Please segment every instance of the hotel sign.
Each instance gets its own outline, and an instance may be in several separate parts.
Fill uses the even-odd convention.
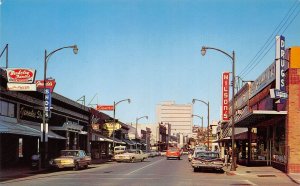
[[[21,68],[8,68],[7,70],[6,68],[7,75],[7,79],[9,83],[33,83],[33,82],[35,78],[35,74],[36,70],[35,69]]]
[[[228,121],[229,119],[229,72],[223,72],[222,75],[222,120],[224,121]]]

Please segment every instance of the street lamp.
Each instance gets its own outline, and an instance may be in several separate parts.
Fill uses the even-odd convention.
[[[208,108],[207,113],[207,123],[208,121],[207,126],[207,130],[208,144],[208,150],[209,148],[209,119],[210,113],[209,115],[210,111],[209,101],[206,102],[202,100],[198,99],[193,99],[192,102],[193,104],[197,101],[204,103],[207,107]]]
[[[201,127],[202,132],[203,130],[203,117],[201,116],[192,114],[191,117],[196,117],[200,118],[202,122]]]
[[[74,46],[68,46],[59,48],[47,54],[47,50],[45,50],[44,61],[44,77],[43,96],[43,103],[44,101],[43,110],[43,119],[42,132],[42,136],[41,143],[42,141],[41,150],[41,156],[42,168],[45,168],[46,164],[47,157],[48,153],[48,126],[47,126],[49,115],[47,114],[46,116],[46,110],[47,108],[48,113],[50,111],[50,107],[46,108],[46,105],[48,105],[48,101],[46,97],[46,82],[47,64],[50,57],[56,52],[66,48],[72,48],[75,55],[76,53],[77,55],[78,51],[77,45],[72,45]]]
[[[7,43],[0,55],[0,59],[1,58],[5,50],[6,52],[6,68],[8,68],[8,45]]]
[[[148,121],[148,116],[141,116],[143,117],[136,118],[136,131],[135,138],[136,140],[138,135],[137,132],[137,128],[138,120],[143,119],[141,118],[146,118]],[[136,151],[137,149],[137,140],[136,142]]]
[[[232,55],[231,55],[219,49],[210,47],[203,46],[201,50],[201,54],[204,56],[206,54],[206,50],[210,49],[218,51],[224,54],[232,60],[232,111],[231,115],[232,123],[231,128],[232,126],[232,157],[233,161],[231,165],[231,171],[236,171],[236,157],[234,145],[235,141],[234,137],[235,133],[235,129],[234,125],[235,125],[234,121],[235,107],[235,53],[233,50]]]
[[[112,130],[113,134],[113,149],[114,151],[115,143],[115,133],[114,135],[116,121],[115,118],[116,106],[120,103],[126,101],[128,101],[129,105],[131,101],[130,99],[124,99],[122,100],[121,100],[117,102],[114,101],[114,106],[113,110],[114,108],[113,113],[113,132]]]

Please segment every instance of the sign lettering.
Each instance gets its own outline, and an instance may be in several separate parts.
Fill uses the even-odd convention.
[[[222,77],[222,120],[227,121],[229,120],[229,72],[223,72]]]

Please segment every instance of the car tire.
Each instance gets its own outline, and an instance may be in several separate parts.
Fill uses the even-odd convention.
[[[132,164],[135,160],[134,156],[133,159],[132,157],[130,161]]]
[[[196,168],[194,168],[194,172],[197,172],[199,170]]]
[[[75,163],[75,165],[73,169],[75,171],[79,170],[79,164],[77,163]]]
[[[87,164],[83,167],[86,169],[88,169],[88,164]]]
[[[178,161],[179,160],[182,158],[178,157]]]

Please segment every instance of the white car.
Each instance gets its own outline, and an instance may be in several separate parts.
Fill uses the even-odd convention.
[[[136,162],[141,161],[141,162],[148,158],[148,155],[143,152],[144,151],[139,150],[137,151],[130,151],[120,154],[115,155],[114,159],[116,160],[114,161],[121,162]]]

